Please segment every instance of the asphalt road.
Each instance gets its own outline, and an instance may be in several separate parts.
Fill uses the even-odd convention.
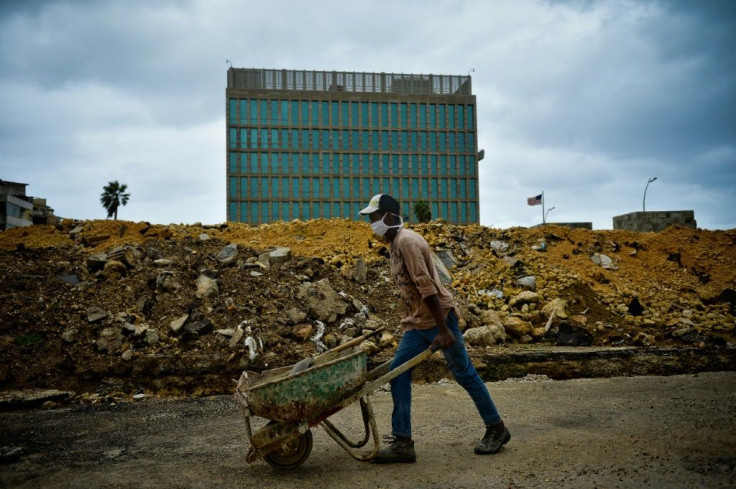
[[[416,464],[380,466],[353,460],[321,429],[313,429],[314,445],[311,455],[299,469],[278,472],[260,460],[249,466],[244,460],[247,447],[242,420],[233,399],[229,396],[201,399],[166,400],[148,399],[139,403],[0,413],[0,487],[5,488],[343,488],[551,488],[555,487],[616,488],[649,487],[685,488],[736,487],[736,371],[665,377],[628,377],[558,381],[529,378],[487,384],[513,435],[510,443],[496,456],[475,456],[472,448],[482,434],[482,425],[467,394],[452,382],[415,386],[414,427],[418,459]],[[389,433],[390,394],[379,390],[371,397],[381,433]],[[330,418],[337,426],[356,434],[361,426],[356,405]]]

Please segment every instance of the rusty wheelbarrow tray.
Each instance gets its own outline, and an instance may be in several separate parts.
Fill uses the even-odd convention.
[[[300,466],[310,455],[312,444],[311,428],[319,425],[344,449],[357,460],[369,460],[375,457],[380,449],[380,442],[374,415],[368,395],[397,376],[430,357],[433,351],[427,350],[395,369],[389,370],[390,360],[368,373],[366,355],[357,345],[371,334],[359,338],[317,357],[300,362],[294,366],[271,370],[263,373],[243,372],[237,384],[235,398],[245,420],[246,433],[250,446],[245,460],[250,463],[262,457],[275,468],[288,469]],[[327,419],[334,414],[356,401],[360,404],[365,433],[363,439],[357,442],[351,441]],[[251,419],[255,415],[269,420],[268,424],[256,432],[252,432]],[[367,452],[360,450],[373,438],[373,449]]]

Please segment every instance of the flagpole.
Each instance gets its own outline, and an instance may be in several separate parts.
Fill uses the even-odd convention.
[[[545,223],[544,206],[544,190],[542,193],[542,210],[543,220],[542,224],[544,225]]]

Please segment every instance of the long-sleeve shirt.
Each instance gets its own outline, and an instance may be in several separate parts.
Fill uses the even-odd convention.
[[[400,291],[402,299],[406,308],[406,315],[401,321],[403,330],[420,329],[429,329],[436,325],[433,316],[423,299],[434,294],[438,297],[444,318],[455,307],[454,300],[452,296],[442,285],[434,264],[429,246],[423,237],[414,231],[404,228],[399,228],[398,233],[390,244],[391,270],[393,278]]]

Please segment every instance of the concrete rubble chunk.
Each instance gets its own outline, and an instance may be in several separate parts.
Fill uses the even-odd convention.
[[[202,274],[197,280],[196,285],[196,296],[200,298],[207,298],[215,296],[219,294],[219,288],[216,280],[211,278],[206,275]]]
[[[128,269],[124,263],[118,260],[108,260],[105,264],[103,268],[103,275],[107,278],[111,278],[122,277],[126,275],[128,271]]]
[[[28,389],[24,390],[11,390],[0,392],[0,410],[4,411],[14,409],[19,409],[37,407],[42,405],[46,402],[57,402],[66,400],[75,395],[73,391],[64,391],[53,389]]]
[[[173,264],[173,260],[164,258],[160,258],[153,261],[153,264],[158,267],[167,267]]]
[[[103,269],[108,259],[107,254],[103,253],[97,253],[91,255],[87,257],[86,264],[87,269],[92,273]]]
[[[87,308],[87,319],[89,323],[94,323],[102,321],[108,317],[108,313],[99,307],[95,306]]]
[[[352,275],[353,280],[360,284],[365,284],[367,277],[367,266],[365,262],[362,257],[359,257],[357,261],[353,270]]]
[[[172,333],[177,334],[179,333],[181,329],[189,318],[189,314],[186,314],[182,316],[175,320],[170,323],[170,329]]]
[[[158,290],[169,291],[174,291],[178,290],[181,286],[179,282],[176,279],[174,272],[170,271],[163,271],[159,273],[156,279],[156,286]]]
[[[230,243],[221,250],[216,257],[217,260],[221,265],[226,266],[234,264],[236,262],[238,255],[238,247],[236,243]]]
[[[567,310],[567,301],[563,299],[559,298],[555,298],[549,302],[542,308],[542,312],[544,316],[549,317],[554,313],[555,317],[561,319],[565,319],[569,317]]]
[[[97,348],[101,353],[116,354],[121,348],[124,337],[120,328],[116,327],[108,327],[99,332],[97,343]]]
[[[212,331],[213,327],[211,322],[206,319],[201,320],[185,324],[181,330],[183,336],[193,337],[200,336],[207,334]]]
[[[297,297],[306,308],[309,316],[313,319],[330,323],[334,322],[339,317],[345,315],[348,305],[343,297],[338,294],[332,287],[328,279],[323,279],[317,282],[308,282],[300,284],[297,293]]]
[[[517,284],[521,287],[526,290],[532,291],[536,291],[537,287],[536,282],[536,276],[526,276],[517,280]]]
[[[517,317],[512,316],[503,320],[503,325],[505,330],[507,334],[517,339],[521,339],[523,337],[531,334],[532,330],[532,325],[528,322],[521,319]]]
[[[611,258],[606,255],[598,253],[594,253],[590,258],[593,263],[605,269],[609,269],[613,270],[616,269]]]
[[[287,262],[291,259],[291,249],[287,247],[277,247],[277,248],[267,253],[269,260],[270,264],[279,264]]]
[[[437,254],[431,252],[432,259],[434,263],[441,282],[445,284],[451,284],[453,279],[451,274]]]
[[[521,304],[534,303],[538,302],[541,299],[538,293],[530,291],[524,291],[519,294],[511,298],[509,302],[509,306],[513,306]]]
[[[502,325],[493,325],[486,325],[479,327],[471,328],[467,329],[463,335],[464,340],[470,345],[480,347],[491,346],[506,342],[506,332]]]
[[[495,240],[490,243],[491,247],[496,253],[497,255],[501,255],[507,253],[509,249],[509,247],[508,243],[499,240]]]

